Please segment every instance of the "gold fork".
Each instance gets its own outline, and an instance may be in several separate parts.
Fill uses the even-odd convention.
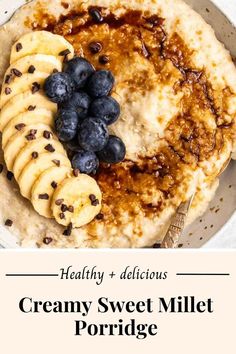
[[[184,202],[182,202],[176,211],[171,221],[171,223],[163,241],[161,245],[161,248],[177,248],[179,240],[183,233],[186,223],[187,217],[193,201],[195,194],[191,196],[191,197],[188,201]],[[230,163],[231,159],[231,155],[230,157],[225,163],[217,177],[219,177],[226,169]]]

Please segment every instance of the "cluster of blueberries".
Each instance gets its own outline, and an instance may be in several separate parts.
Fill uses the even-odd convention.
[[[81,173],[91,174],[96,172],[99,166],[100,161],[110,164],[118,163],[124,160],[126,152],[125,146],[121,139],[111,134],[109,137],[108,126],[116,122],[120,114],[120,105],[110,94],[115,82],[114,77],[110,71],[106,70],[95,71],[94,67],[84,58],[77,57],[65,63],[63,72],[56,72],[47,78],[44,88],[46,94],[49,99],[58,105],[58,111],[55,122],[55,126],[57,134],[61,142],[66,143],[69,150],[73,152],[72,165],[74,169],[79,169]]]

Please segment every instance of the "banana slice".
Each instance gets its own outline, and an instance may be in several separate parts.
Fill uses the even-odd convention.
[[[52,198],[56,188],[60,185],[61,182],[69,176],[71,172],[71,168],[64,166],[58,167],[53,167],[47,170],[40,175],[33,186],[31,193],[31,201],[33,205],[35,210],[41,215],[47,218],[53,218],[53,214],[51,208],[51,204]]]
[[[24,74],[20,77],[15,77],[9,84],[5,83],[3,85],[0,100],[0,108],[1,108],[10,100],[15,96],[26,91],[31,91],[32,94],[36,93],[43,85],[48,76],[48,73],[39,72],[39,71],[32,74]]]
[[[64,166],[71,167],[70,160],[65,155],[55,152],[51,153],[48,152],[41,154],[38,158],[31,161],[25,166],[21,174],[18,179],[18,183],[20,188],[21,193],[25,198],[30,199],[31,195],[31,191],[34,184],[40,175],[40,174],[51,167],[58,166]]]
[[[56,57],[51,55],[39,54],[33,54],[35,55],[31,55],[21,58],[15,62],[13,62],[7,70],[4,79],[4,83],[7,78],[9,74],[11,79],[15,74],[18,75],[24,74],[30,72],[31,74],[37,71],[48,73],[49,75],[53,73],[54,70],[62,71],[62,62]]]
[[[56,35],[46,31],[34,31],[36,32],[31,32],[24,35],[14,44],[11,51],[10,62],[12,63],[16,61],[25,56],[35,54],[42,54],[53,55],[60,58],[63,62],[64,57],[61,53],[66,50],[70,51],[67,58],[72,59],[74,55],[74,49],[72,45],[63,37],[59,35]]]
[[[42,137],[45,131],[50,131],[52,135],[53,133],[51,129],[48,125],[40,124],[32,124],[34,125],[27,126],[23,128],[23,129],[12,136],[7,144],[4,149],[4,156],[6,164],[7,167],[9,171],[12,171],[14,163],[16,157],[24,146],[29,142],[31,137],[34,139],[34,137],[30,136],[31,129],[32,130],[36,130],[35,138],[37,138]]]
[[[67,156],[66,152],[62,145],[59,141],[52,138],[49,140],[44,137],[40,137],[42,138],[37,138],[37,139],[27,143],[21,150],[17,156],[14,162],[13,169],[13,173],[14,175],[16,180],[18,180],[25,166],[31,161],[47,151],[46,149],[49,144],[59,153],[64,154],[62,155]]]
[[[57,111],[57,105],[50,101],[44,94],[42,89],[45,81],[54,70],[61,71],[65,57],[69,60],[74,57],[74,48],[64,37],[45,31],[29,32],[20,38],[12,47],[10,58],[10,65],[5,74],[0,99],[0,131],[2,131],[2,143],[6,165],[9,171],[13,171],[20,188],[21,194],[26,198],[30,199],[35,209],[39,214],[48,218],[55,218],[59,224],[71,227],[81,227],[92,221],[101,209],[102,194],[96,181],[87,175],[81,174],[77,177],[74,176],[71,165],[63,146],[53,134],[54,116]]]
[[[49,125],[52,129],[54,126],[54,116],[52,112],[48,110],[44,109],[37,109],[37,110],[30,112],[28,111],[19,115],[11,120],[4,129],[2,135],[2,145],[3,149],[4,149],[12,135],[14,135],[16,132],[21,130],[24,126],[41,123],[44,124]]]
[[[0,131],[3,131],[4,127],[7,125],[10,120],[20,114],[29,110],[33,111],[34,109],[43,108],[51,111],[55,114],[57,111],[57,105],[49,100],[43,93],[44,92],[40,91],[34,94],[33,95],[31,91],[27,91],[18,95],[17,95],[8,101],[2,108],[0,112]]]
[[[73,227],[80,227],[90,223],[101,210],[101,205],[102,195],[98,185],[96,181],[92,178],[87,175],[81,174],[77,177],[71,177],[64,180],[58,187],[55,192],[53,196],[52,203],[52,208],[53,214],[57,222],[62,225],[67,226],[72,223]]]

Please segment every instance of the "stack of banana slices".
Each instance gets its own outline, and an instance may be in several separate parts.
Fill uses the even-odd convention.
[[[41,215],[47,218],[55,218],[58,223],[65,226],[81,227],[92,221],[101,209],[101,192],[95,180],[89,176],[72,171],[71,165],[63,146],[57,138],[54,132],[54,121],[57,105],[47,99],[43,91],[44,82],[48,76],[54,72],[61,71],[65,54],[70,60],[74,55],[74,49],[63,37],[44,31],[39,31],[24,35],[13,45],[10,58],[10,65],[5,74],[0,100],[0,130],[2,134],[2,146],[7,169],[13,173],[19,185],[21,194],[31,201],[36,211]]]

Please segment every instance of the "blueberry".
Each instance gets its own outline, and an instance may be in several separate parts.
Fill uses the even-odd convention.
[[[117,121],[118,118],[120,114],[120,107],[119,103],[112,97],[110,96],[106,97],[106,96],[101,98],[95,99],[92,103],[90,107],[89,112],[91,116],[100,118],[108,125],[110,125]]]
[[[81,173],[89,174],[94,173],[96,173],[97,170],[99,165],[99,161],[95,153],[93,152],[86,151],[82,150],[79,150],[74,156],[72,160],[72,166],[74,169],[78,169]]]
[[[45,92],[48,98],[52,101],[56,103],[61,103],[70,99],[71,98],[74,91],[74,83],[70,76],[68,74],[64,73],[55,73],[48,77],[45,82],[44,87]]]
[[[101,150],[98,154],[99,159],[103,162],[111,164],[115,164],[123,161],[125,157],[126,153],[126,148],[124,144],[121,139],[115,136],[110,136],[107,144],[102,151]]]
[[[108,141],[109,136],[108,131],[106,125],[101,119],[92,117],[88,117],[81,123],[78,135],[78,140],[80,145],[84,150],[89,151],[98,152],[96,151],[101,151],[107,143]]]
[[[87,115],[88,113],[88,109],[91,103],[91,99],[85,92],[79,91],[81,92],[75,92],[69,101],[63,103],[60,107],[66,109],[71,109],[76,110],[80,119],[84,119]]]
[[[68,142],[64,143],[65,148],[67,152],[69,159],[72,160],[72,159],[76,153],[80,151],[81,149],[81,148],[78,143],[77,134],[76,137],[72,140],[71,140]]]
[[[115,81],[113,74],[110,71],[106,70],[99,70],[101,71],[96,71],[88,80],[86,87],[87,93],[91,96],[95,98],[97,98],[109,95],[114,85]]]
[[[66,150],[70,151],[69,152],[74,154],[75,153],[81,150],[81,147],[79,146],[77,137],[76,135],[76,138],[72,139],[74,140],[71,140],[65,144],[66,148]]]
[[[84,87],[89,77],[93,74],[95,70],[93,66],[86,59],[78,57],[75,58],[65,63],[64,68],[64,72],[68,73],[74,79],[76,87],[76,89],[80,89]]]
[[[59,138],[62,142],[68,142],[74,139],[77,134],[78,130],[78,125],[79,121],[77,113],[75,110],[68,110],[62,109],[58,111],[55,122],[55,127],[57,134]]]

